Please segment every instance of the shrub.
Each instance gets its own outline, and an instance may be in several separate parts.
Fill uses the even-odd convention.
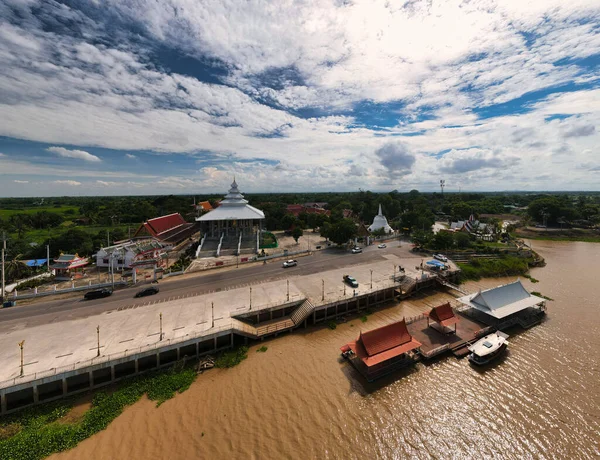
[[[249,347],[243,346],[236,349],[229,351],[223,352],[216,358],[215,363],[215,367],[220,368],[229,368],[233,367],[237,365],[247,358],[248,348]]]
[[[264,346],[262,346],[255,351],[257,352],[261,352],[263,353],[267,351],[268,349],[268,347]]]
[[[329,329],[334,330],[337,328],[337,325],[335,321],[329,321],[327,325],[328,325]]]

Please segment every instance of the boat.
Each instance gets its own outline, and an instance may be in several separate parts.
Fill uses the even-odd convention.
[[[502,355],[507,348],[508,344],[508,335],[500,331],[497,331],[484,337],[468,347],[468,350],[471,352],[468,357],[470,362],[477,365],[483,365],[487,364],[498,357]]]

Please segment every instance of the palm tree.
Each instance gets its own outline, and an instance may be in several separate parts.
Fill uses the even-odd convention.
[[[20,260],[23,254],[18,254],[11,260],[5,263],[5,275],[8,282],[12,282],[16,281],[25,277],[31,273],[31,269],[25,264]]]

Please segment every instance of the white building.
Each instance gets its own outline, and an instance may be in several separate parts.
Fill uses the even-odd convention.
[[[380,203],[378,215],[375,216],[372,224],[368,228],[369,232],[374,232],[383,229],[385,233],[392,233],[393,229],[390,227],[386,218],[382,213],[382,208]]]
[[[133,240],[100,249],[96,255],[96,263],[97,267],[108,267],[112,265],[114,269],[130,268],[146,264],[151,265],[159,265],[163,255],[166,251],[166,246],[153,239],[147,239],[139,241]]]
[[[220,238],[223,234],[225,238],[238,237],[240,234],[244,236],[250,236],[260,232],[262,226],[262,222],[265,218],[264,212],[250,205],[238,189],[235,178],[228,193],[220,203],[218,207],[197,218],[196,221],[201,223],[202,233],[209,238]]]

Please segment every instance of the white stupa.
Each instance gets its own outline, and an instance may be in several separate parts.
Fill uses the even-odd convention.
[[[381,203],[379,209],[378,215],[375,216],[372,224],[367,228],[371,232],[377,231],[384,228],[385,233],[392,233],[393,229],[390,227],[386,218],[382,213]]]

